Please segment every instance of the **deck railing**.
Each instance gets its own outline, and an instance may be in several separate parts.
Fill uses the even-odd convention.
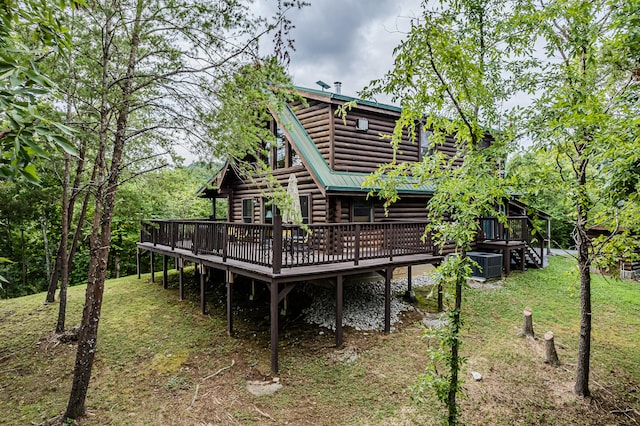
[[[534,226],[530,217],[526,216],[507,216],[506,220],[506,224],[500,223],[496,217],[483,217],[479,218],[479,232],[478,241],[504,241],[508,244],[511,241],[523,241],[530,249],[529,254],[537,264],[543,265],[544,259],[544,249],[545,239],[538,233],[534,236]]]
[[[350,262],[358,266],[360,261],[370,259],[392,259],[396,256],[418,254],[436,255],[430,234],[425,233],[426,222],[410,222],[310,224],[305,227],[283,224],[276,217],[273,224],[232,223],[203,220],[149,220],[142,222],[140,241],[189,251],[195,254],[220,256],[224,262],[230,259],[272,268],[274,273],[279,273],[284,268]]]

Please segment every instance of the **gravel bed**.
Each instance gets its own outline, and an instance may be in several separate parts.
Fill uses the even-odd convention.
[[[353,327],[357,330],[382,330],[384,326],[384,279],[374,281],[358,282],[344,287],[343,302],[343,326]],[[334,290],[316,286],[308,285],[306,290],[313,300],[311,305],[303,311],[305,322],[335,330],[335,315],[336,303]],[[414,307],[403,300],[402,296],[407,289],[407,278],[403,278],[392,281],[391,289],[392,293],[391,306],[391,325],[401,322],[399,318],[402,312],[414,310]],[[412,288],[427,286],[432,283],[432,279],[429,275],[412,276]]]

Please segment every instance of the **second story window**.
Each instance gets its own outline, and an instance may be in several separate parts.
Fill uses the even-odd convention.
[[[287,167],[287,146],[288,144],[285,136],[280,127],[276,124],[275,132],[276,138],[276,143],[275,151],[276,153],[275,158],[275,162],[274,169],[283,168]]]
[[[425,157],[430,157],[433,153],[433,148],[431,144],[430,138],[433,133],[431,130],[427,129],[421,124],[419,126],[420,130],[419,131],[419,162]]]

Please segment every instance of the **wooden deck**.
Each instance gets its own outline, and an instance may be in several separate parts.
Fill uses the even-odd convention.
[[[436,254],[429,235],[424,235],[426,222],[325,224],[309,225],[306,230],[298,226],[283,225],[277,216],[272,225],[179,220],[161,220],[144,222],[138,246],[138,272],[141,252],[150,252],[152,280],[155,279],[153,255],[161,255],[163,259],[163,288],[167,287],[168,258],[175,258],[178,266],[180,299],[184,296],[183,277],[185,263],[194,263],[199,273],[201,310],[206,314],[205,277],[207,269],[224,271],[227,294],[227,328],[229,333],[233,333],[232,299],[234,283],[238,275],[264,283],[270,290],[271,369],[274,375],[278,370],[278,335],[279,305],[297,284],[318,279],[328,279],[333,283],[336,294],[336,347],[343,345],[342,315],[343,279],[350,275],[374,271],[385,278],[385,319],[384,332],[390,332],[391,279],[394,268],[423,264],[439,264],[443,257]],[[407,290],[411,290],[410,277]]]
[[[336,347],[343,345],[342,317],[343,279],[350,275],[374,271],[385,278],[385,319],[384,332],[390,332],[391,278],[395,268],[409,266],[408,290],[411,290],[411,265],[439,264],[444,256],[433,245],[431,235],[425,233],[426,222],[351,223],[315,224],[304,227],[282,224],[280,217],[274,217],[274,224],[228,223],[201,220],[151,220],[143,223],[138,248],[138,272],[140,273],[140,253],[150,252],[152,280],[155,276],[153,257],[160,254],[163,259],[163,287],[167,288],[167,272],[168,258],[175,258],[179,273],[180,299],[184,298],[183,273],[185,263],[194,263],[199,274],[201,309],[206,314],[205,295],[205,276],[208,268],[224,272],[227,295],[227,328],[229,333],[233,333],[232,296],[236,277],[243,276],[262,283],[270,290],[271,369],[274,375],[278,370],[278,339],[279,305],[298,283],[327,278],[333,284],[336,296]],[[506,227],[493,218],[479,218],[481,231],[475,248],[503,252],[505,274],[510,272],[512,259],[524,270],[526,263],[543,263],[543,259],[528,245],[531,241],[528,217],[510,217]]]

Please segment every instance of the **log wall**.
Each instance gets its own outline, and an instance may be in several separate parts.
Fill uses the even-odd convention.
[[[326,223],[326,211],[324,198],[317,185],[312,178],[310,173],[302,166],[298,166],[291,168],[278,170],[274,170],[272,173],[283,187],[286,188],[290,173],[295,173],[298,183],[299,194],[309,196],[310,209],[309,218],[311,223]],[[233,188],[233,197],[230,202],[231,206],[231,214],[230,221],[235,222],[242,222],[242,200],[249,198],[254,199],[253,212],[253,223],[263,223],[262,213],[263,209],[262,201],[266,187],[257,183],[255,184],[241,181],[238,177],[234,177],[230,182],[230,187]],[[255,202],[256,198],[260,201]]]

